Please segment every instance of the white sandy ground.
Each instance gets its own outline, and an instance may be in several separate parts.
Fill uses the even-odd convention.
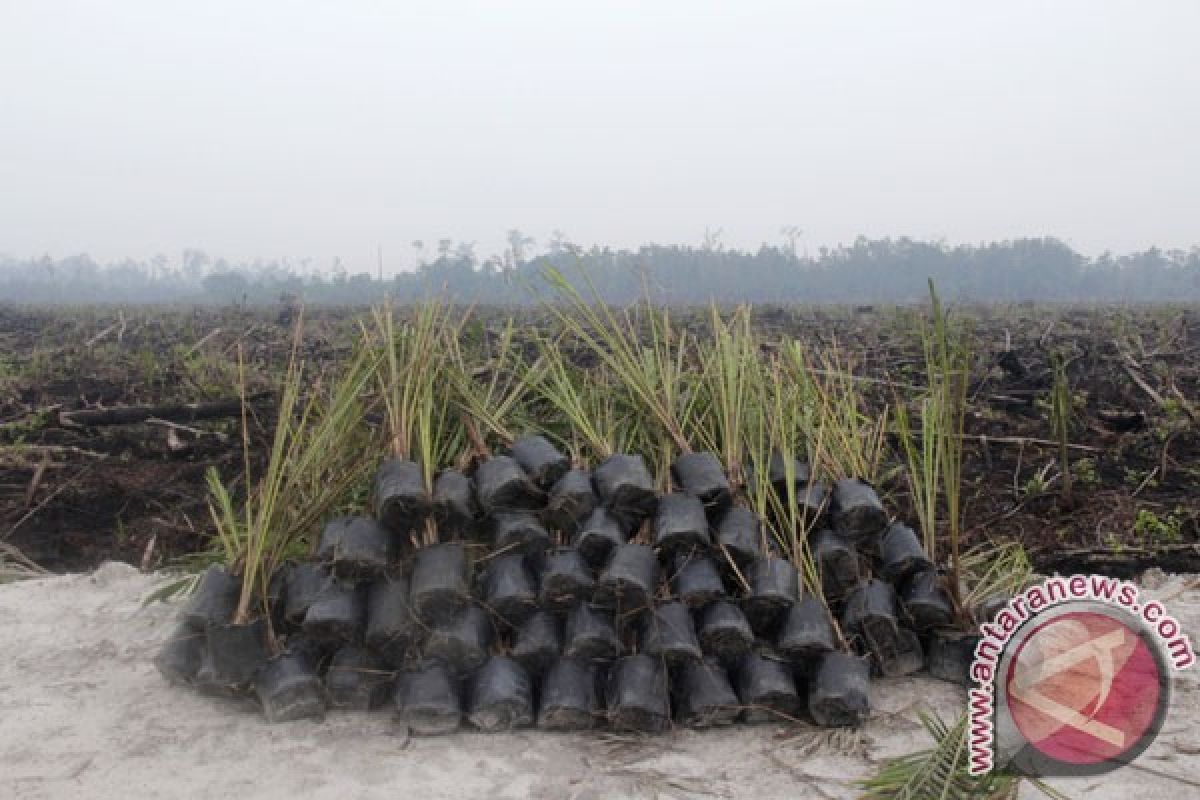
[[[331,713],[325,721],[268,725],[257,712],[166,685],[151,664],[178,611],[172,603],[143,604],[143,600],[165,577],[142,574],[127,565],[110,563],[92,572],[0,586],[0,798],[74,798],[134,800],[159,797],[236,798],[489,798],[756,798],[856,797],[852,780],[871,773],[883,759],[921,748],[928,742],[914,712],[923,705],[951,718],[963,701],[963,689],[924,677],[874,683],[872,720],[860,731],[828,732],[809,727],[743,726],[712,732],[678,731],[655,738],[521,733],[490,735],[467,733],[432,739],[410,738],[389,713]],[[1177,676],[1174,703],[1161,736],[1133,767],[1099,778],[1056,781],[1057,788],[1078,798],[1200,798],[1200,670]],[[1173,577],[1157,589],[1196,642],[1200,633],[1200,589],[1195,578]]]

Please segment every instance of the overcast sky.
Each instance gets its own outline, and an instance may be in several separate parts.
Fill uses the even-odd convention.
[[[102,259],[178,254],[189,245],[231,258],[310,256],[373,269],[377,244],[390,270],[413,263],[412,239],[474,240],[481,254],[500,250],[506,229],[518,227],[544,243],[554,228],[583,243],[699,242],[708,227],[737,247],[781,241],[781,226],[799,225],[809,248],[870,236],[907,235],[969,242],[1027,235],[1057,235],[1087,253],[1200,244],[1200,2],[1064,0],[830,2],[553,0],[348,2],[124,0],[110,3],[3,0],[0,4],[0,252],[21,256],[89,252]]]

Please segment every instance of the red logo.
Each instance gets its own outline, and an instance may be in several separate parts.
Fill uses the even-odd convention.
[[[1168,702],[1168,676],[1162,663],[1140,632],[1115,615],[1098,610],[1081,610],[1058,615],[1038,625],[1024,638],[1010,660],[1005,678],[1008,709],[1015,727],[1038,757],[1070,770],[1117,766],[1130,761],[1146,748],[1157,733]]]

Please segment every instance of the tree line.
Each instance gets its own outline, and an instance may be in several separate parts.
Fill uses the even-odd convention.
[[[278,260],[232,263],[191,248],[174,261],[162,255],[148,261],[125,260],[101,265],[87,255],[24,260],[0,255],[0,301],[36,305],[105,303],[270,304],[294,301],[323,305],[365,305],[389,296],[401,303],[438,293],[462,302],[521,305],[537,301],[547,266],[558,269],[574,281],[588,281],[608,302],[627,303],[648,293],[659,302],[683,305],[717,302],[870,304],[918,302],[926,296],[929,277],[945,296],[961,301],[1079,303],[1200,301],[1200,248],[1085,257],[1055,238],[1028,238],[973,245],[897,238],[865,239],[808,255],[797,254],[794,242],[750,251],[724,248],[714,237],[699,246],[651,244],[634,249],[581,248],[556,238],[542,254],[529,253],[529,237],[509,235],[510,247],[502,257],[478,258],[472,245],[441,240],[435,254],[420,257],[417,268],[383,279],[369,271],[349,271],[339,261],[327,267]]]

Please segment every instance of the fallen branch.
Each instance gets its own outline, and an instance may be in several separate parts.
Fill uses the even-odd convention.
[[[168,422],[187,424],[206,419],[226,418],[239,416],[242,410],[240,397],[215,401],[151,406],[133,406],[99,409],[89,409],[59,412],[58,421],[64,427],[89,427],[145,423],[152,418]],[[270,393],[261,393],[247,399],[249,403],[263,402],[270,397]]]

